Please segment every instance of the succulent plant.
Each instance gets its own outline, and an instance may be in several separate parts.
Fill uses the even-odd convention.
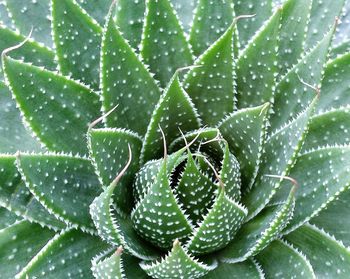
[[[348,278],[350,270],[350,109],[350,46],[348,38],[350,2],[345,0],[263,0],[118,0],[6,0],[0,2],[0,45],[2,65],[0,89],[0,278],[203,278],[210,279],[233,278]]]

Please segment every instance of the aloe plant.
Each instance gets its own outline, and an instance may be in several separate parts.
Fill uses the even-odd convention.
[[[0,278],[314,278],[348,278],[350,270],[350,205],[350,109],[350,61],[348,27],[350,2],[345,0],[289,0],[281,1],[263,0],[145,0],[32,0],[6,0],[0,2],[0,43],[2,66],[0,75]]]

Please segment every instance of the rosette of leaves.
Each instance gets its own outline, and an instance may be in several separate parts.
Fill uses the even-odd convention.
[[[350,224],[349,219],[350,139],[350,59],[348,37],[348,0],[332,0],[243,1],[233,0],[120,0],[116,3],[109,0],[41,0],[33,1],[8,0],[0,2],[0,44],[2,63],[0,89],[0,278],[170,278],[348,278],[350,270]]]

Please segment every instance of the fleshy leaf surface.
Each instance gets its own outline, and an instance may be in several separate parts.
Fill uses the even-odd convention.
[[[106,17],[107,14],[111,4],[112,4],[112,0],[77,0],[78,4],[92,17],[100,24],[102,25],[105,23]],[[117,1],[120,2],[122,1]]]
[[[99,68],[101,36],[102,30],[96,21],[92,18],[73,0],[52,0],[52,26],[53,36],[56,53],[58,59],[60,71],[65,75],[70,75],[74,78],[92,86],[95,90],[99,88]]]
[[[12,225],[13,224],[17,221],[21,220],[22,218],[17,216],[17,215],[10,211],[4,207],[0,207],[0,230],[1,230]]]
[[[50,150],[57,151],[76,152],[82,154],[87,154],[87,148],[86,144],[81,144],[85,139],[89,123],[98,118],[99,114],[99,100],[97,95],[88,88],[74,81],[68,79],[55,73],[13,59],[5,56],[3,62],[7,79],[24,118],[29,124],[31,129],[35,134],[45,145]]]
[[[182,67],[193,65],[193,59],[191,50],[186,38],[183,30],[169,0],[146,0],[146,12],[141,45],[141,54],[146,64],[150,66],[151,72],[155,74],[155,78],[160,82],[161,87],[165,87],[168,82],[174,74],[176,70]]]
[[[197,7],[198,3],[198,0],[171,0],[171,2],[179,17],[185,32],[188,33],[190,30],[193,23],[194,12]]]
[[[118,127],[131,129],[143,136],[146,132],[148,123],[156,104],[161,94],[159,88],[149,72],[122,36],[115,24],[112,15],[110,15],[104,28],[101,55],[101,83],[103,110],[107,112],[117,105],[120,105],[115,112],[107,118],[107,125],[110,127]]]

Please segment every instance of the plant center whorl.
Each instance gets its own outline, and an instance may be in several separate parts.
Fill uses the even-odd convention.
[[[208,144],[204,150],[198,151],[197,147],[190,150],[182,149],[169,155],[166,160],[162,159],[147,162],[137,174],[134,184],[134,195],[136,202],[132,215],[133,227],[139,235],[156,246],[164,250],[170,249],[177,238],[189,247],[197,232],[204,222],[209,222],[209,213],[214,210],[215,204],[218,203],[220,193],[224,193],[232,200],[239,201],[241,184],[239,163],[235,157],[229,150],[227,144],[217,142],[212,145]],[[237,229],[230,228],[215,232],[217,239],[224,239],[219,243],[207,243],[206,247],[197,250],[193,248],[192,253],[197,254],[205,254],[216,251],[226,246],[234,237]],[[219,216],[220,219],[226,216]]]

